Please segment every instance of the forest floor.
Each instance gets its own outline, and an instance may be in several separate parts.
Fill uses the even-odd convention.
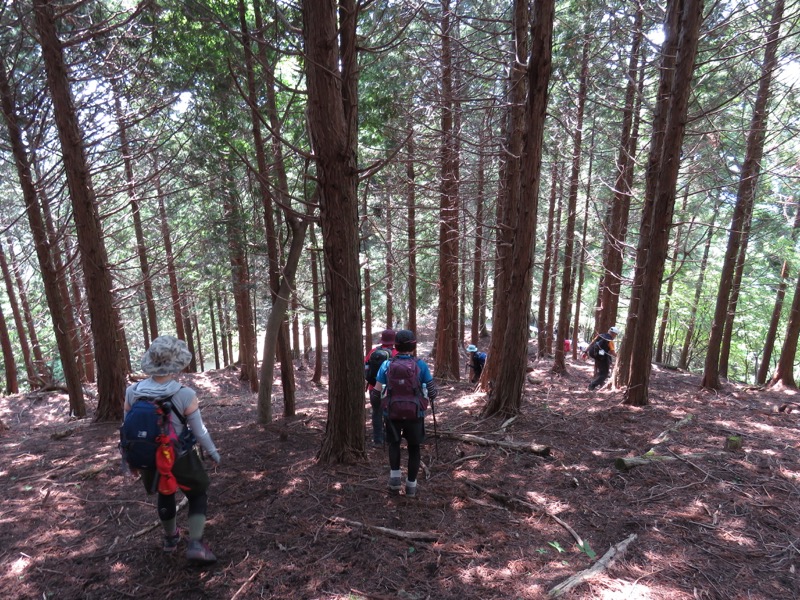
[[[387,495],[388,462],[385,449],[368,446],[366,460],[356,465],[324,465],[314,460],[325,430],[327,390],[308,383],[310,371],[298,371],[297,415],[266,426],[256,426],[256,399],[230,369],[180,377],[198,391],[204,418],[222,454],[222,464],[212,471],[206,537],[220,561],[205,570],[188,565],[182,552],[163,556],[154,498],[146,495],[140,483],[122,475],[117,447],[117,424],[69,420],[67,397],[59,393],[19,395],[0,399],[0,418],[8,428],[0,434],[0,598],[22,599],[255,599],[535,599],[548,597],[549,590],[577,575],[579,583],[561,597],[575,599],[784,599],[800,597],[800,467],[797,392],[768,391],[727,384],[717,394],[699,390],[700,375],[654,367],[647,408],[623,406],[619,391],[587,391],[591,364],[568,360],[568,375],[553,376],[551,360],[531,357],[521,414],[510,423],[479,418],[482,399],[466,382],[442,385],[436,408],[437,437],[429,415],[418,499]],[[504,445],[479,445],[454,434],[550,448],[548,456]],[[614,466],[616,459],[648,454],[664,458],[624,472]],[[725,450],[726,438],[735,434],[741,437],[742,449]],[[282,414],[280,387],[276,386],[275,415]],[[186,523],[185,507],[178,514],[179,526]]]

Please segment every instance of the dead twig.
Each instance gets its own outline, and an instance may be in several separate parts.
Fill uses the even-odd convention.
[[[231,598],[231,600],[236,600],[247,588],[262,570],[264,566],[262,562],[258,567],[250,576],[240,587],[237,591]]]
[[[561,595],[591,578],[600,572],[610,567],[613,562],[625,552],[629,544],[637,538],[637,534],[631,534],[629,537],[613,546],[591,567],[574,575],[568,579],[552,588],[548,591],[548,596],[552,597],[556,597]]]
[[[374,532],[383,534],[388,536],[407,541],[421,541],[434,542],[439,539],[439,535],[434,533],[410,531],[402,531],[378,526],[374,526],[338,517],[328,517],[328,520],[335,523],[344,524]]]

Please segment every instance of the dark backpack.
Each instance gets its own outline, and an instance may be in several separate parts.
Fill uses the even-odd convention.
[[[120,429],[120,448],[124,458],[132,469],[155,469],[156,449],[163,440],[172,444],[176,451],[176,456],[182,456],[192,449],[196,440],[186,423],[186,419],[172,404],[172,396],[154,398],[141,397],[136,400],[127,414]],[[170,418],[171,413],[175,414],[183,425],[183,429],[179,437],[176,433]]]
[[[377,374],[383,362],[391,358],[390,350],[379,345],[378,347],[374,348],[368,360],[365,364],[365,378],[369,385],[375,386]]]
[[[424,412],[428,406],[428,400],[424,397],[421,384],[419,380],[420,369],[416,359],[412,357],[395,358],[390,360],[386,376],[387,381],[382,403],[384,414],[391,420],[414,420],[424,417]]]
[[[590,358],[595,359],[600,356],[599,352],[602,348],[606,353],[608,349],[606,341],[603,337],[599,335],[591,343],[586,350],[587,354]]]

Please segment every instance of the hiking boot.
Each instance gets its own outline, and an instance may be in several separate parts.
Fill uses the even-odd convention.
[[[398,494],[401,488],[401,479],[398,477],[389,477],[388,489],[391,494]]]
[[[162,548],[163,552],[168,553],[172,553],[176,550],[181,538],[181,528],[176,528],[174,535],[164,535],[164,542]]]
[[[416,498],[417,496],[417,486],[409,487],[407,484],[405,494],[407,498]]]
[[[206,543],[201,540],[190,540],[187,547],[186,554],[187,561],[197,564],[210,564],[215,562],[218,560]]]

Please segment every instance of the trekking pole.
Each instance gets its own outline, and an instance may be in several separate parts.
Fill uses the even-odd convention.
[[[438,439],[437,426],[435,412],[435,404],[434,399],[430,398],[430,404],[433,418],[436,455],[437,461],[439,457],[438,454]],[[427,399],[428,395],[427,384],[423,384],[423,394]]]

